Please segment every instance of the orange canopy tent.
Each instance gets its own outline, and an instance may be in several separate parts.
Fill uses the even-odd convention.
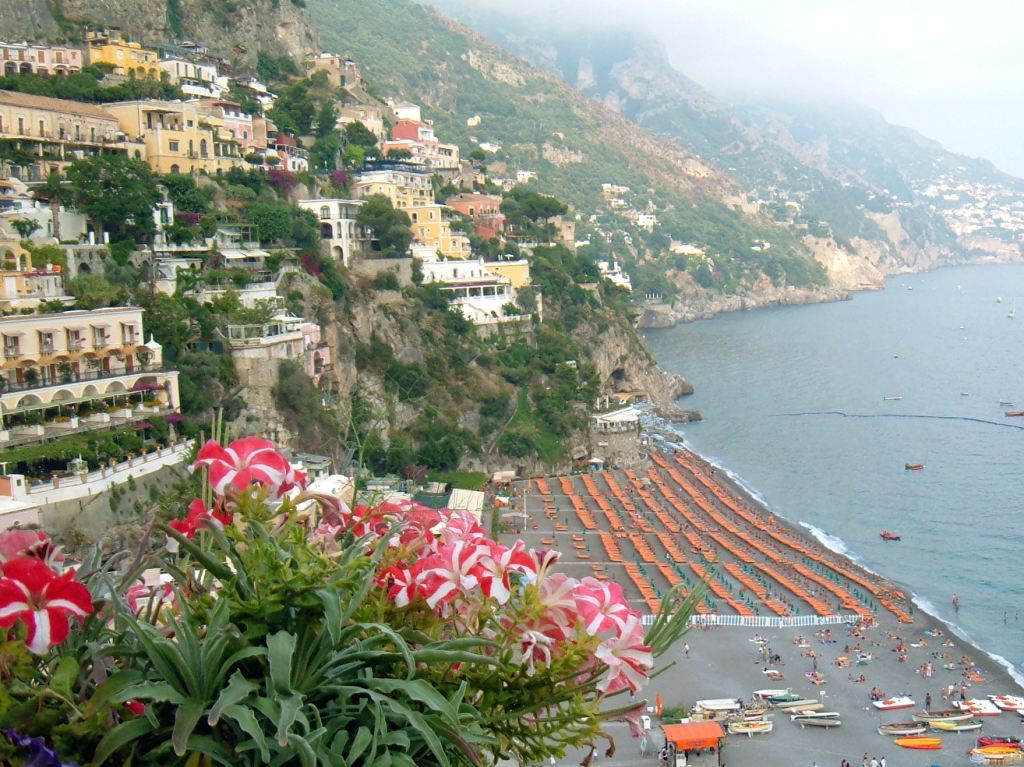
[[[717,748],[725,734],[720,724],[714,721],[701,721],[676,724],[663,724],[662,727],[667,741],[674,744],[677,751],[686,751],[710,748]]]

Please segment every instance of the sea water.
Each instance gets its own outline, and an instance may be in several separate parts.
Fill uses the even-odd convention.
[[[857,293],[852,301],[741,312],[645,334],[662,368],[687,376],[696,391],[679,404],[702,411],[704,421],[683,427],[687,445],[737,476],[776,512],[806,529],[829,547],[911,589],[918,608],[934,614],[1024,678],[1024,418],[1006,417],[1003,411],[1024,409],[1024,265],[957,267],[889,279],[885,291]],[[884,528],[902,535],[901,542],[886,542],[878,535]],[[925,463],[924,471],[906,471],[906,463]]]

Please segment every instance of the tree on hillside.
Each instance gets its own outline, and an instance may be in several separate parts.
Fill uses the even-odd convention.
[[[375,149],[378,143],[377,138],[362,122],[356,121],[345,125],[345,141],[347,146],[357,146],[361,147],[365,150]]]
[[[320,102],[320,107],[316,115],[316,137],[323,138],[333,133],[336,129],[337,116],[334,103],[331,99],[325,99]]]
[[[357,224],[371,231],[374,237],[379,243],[380,255],[385,258],[396,258],[404,256],[412,240],[411,223],[409,216],[403,211],[394,208],[389,198],[383,195],[371,195],[359,209],[356,219]]]
[[[59,209],[62,203],[69,202],[71,198],[71,192],[58,171],[52,169],[42,185],[36,189],[36,196],[49,202],[53,225],[53,235],[60,243],[61,237]]]
[[[312,132],[312,128],[317,112],[317,105],[310,93],[308,81],[300,81],[287,86],[280,91],[272,109],[268,112],[268,116],[273,120],[279,130],[299,135],[308,135]]]
[[[104,155],[77,160],[68,167],[67,176],[75,206],[101,228],[110,232],[113,240],[131,239],[143,234],[152,232],[154,228],[152,209],[161,199],[156,177],[145,162],[120,155]]]

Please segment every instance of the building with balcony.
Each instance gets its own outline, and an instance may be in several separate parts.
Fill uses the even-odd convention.
[[[126,140],[116,118],[99,106],[72,101],[10,91],[0,91],[0,137],[19,158],[11,161],[24,170],[13,175],[27,181],[41,180],[53,169],[61,170],[73,160],[86,155],[134,152],[142,147]]]
[[[162,72],[166,74],[169,82],[180,86],[189,83],[212,85],[217,84],[218,72],[216,65],[209,63],[199,63],[176,56],[168,56],[159,60],[158,66]]]
[[[120,307],[85,311],[0,317],[0,336],[4,357],[0,367],[0,443],[14,444],[45,439],[88,428],[105,428],[152,415],[177,411],[179,401],[178,372],[164,369],[160,344],[143,341],[142,308]]]
[[[386,138],[386,127],[384,119],[384,111],[380,106],[373,104],[352,104],[341,106],[338,112],[338,129],[343,129],[345,125],[357,122],[361,123],[379,139]]]
[[[156,51],[144,48],[139,43],[127,41],[118,34],[108,31],[99,32],[89,31],[86,35],[86,45],[87,57],[89,65],[104,64],[112,66],[114,74],[126,77],[133,76],[140,79],[148,78],[159,80],[161,76],[161,70],[159,66],[159,57]]]
[[[229,131],[211,124],[207,117],[199,111],[197,101],[173,102],[152,100],[107,103],[103,108],[115,118],[121,131],[145,146],[144,157],[156,173],[188,173],[200,171],[213,175],[219,175],[229,169],[243,165],[240,144]]]
[[[369,235],[355,222],[359,207],[363,204],[363,200],[356,200],[332,198],[316,198],[297,201],[298,206],[313,213],[319,220],[321,242],[326,254],[347,267],[353,257],[365,254],[369,244]]]
[[[516,304],[517,292],[508,277],[489,271],[490,264],[481,259],[463,260],[438,259],[429,248],[414,245],[413,255],[421,261],[424,283],[439,283],[453,305],[458,307],[464,317],[479,326],[518,322],[529,319],[529,313],[518,310],[510,311]]]
[[[240,384],[252,385],[267,381],[267,364],[287,360],[297,362],[312,379],[319,384],[322,377],[332,366],[330,349],[322,339],[319,325],[288,314],[281,314],[273,317],[270,323],[239,325],[228,325],[219,332],[230,351],[240,378]]]
[[[411,206],[405,209],[410,218],[414,242],[432,247],[443,255],[450,258],[467,259],[472,256],[469,240],[464,234],[452,230],[448,207],[437,204],[429,204],[418,206]]]
[[[397,163],[381,163],[360,173],[355,179],[352,186],[352,192],[355,197],[364,198],[379,194],[388,197],[395,208],[404,209],[416,206],[435,204],[429,171],[415,164]]]
[[[268,149],[268,126],[272,124],[265,118],[243,112],[240,105],[236,102],[218,98],[203,98],[195,101],[199,113],[211,124],[219,128],[222,134],[230,135],[240,145],[243,155],[254,151]]]
[[[445,205],[473,220],[475,233],[479,236],[489,239],[497,237],[503,233],[505,225],[505,217],[500,208],[502,197],[499,195],[464,193],[447,198]]]
[[[0,249],[4,254],[3,264],[0,268],[0,311],[8,312],[26,309],[34,309],[44,302],[57,302],[69,305],[74,302],[74,297],[66,295],[64,277],[60,267],[50,264],[40,267],[29,266],[24,259],[18,259],[15,268],[7,268],[12,263],[6,256],[11,250],[0,243]]]
[[[430,123],[408,120],[399,120],[391,129],[391,141],[382,143],[382,150],[386,156],[391,149],[404,149],[410,152],[414,161],[423,163],[435,170],[458,170],[460,166],[460,154],[457,145],[440,142],[435,135],[433,127]]]
[[[81,50],[64,46],[53,46],[25,43],[14,43],[0,42],[0,71],[5,76],[19,74],[56,75],[61,76],[81,72],[83,65],[83,55]]]
[[[599,261],[597,264],[600,275],[616,286],[631,292],[632,288],[631,278],[622,268],[618,261]]]

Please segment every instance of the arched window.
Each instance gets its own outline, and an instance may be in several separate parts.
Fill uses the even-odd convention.
[[[200,144],[200,153],[201,157],[207,157],[208,155],[207,141],[205,139],[201,139]]]

